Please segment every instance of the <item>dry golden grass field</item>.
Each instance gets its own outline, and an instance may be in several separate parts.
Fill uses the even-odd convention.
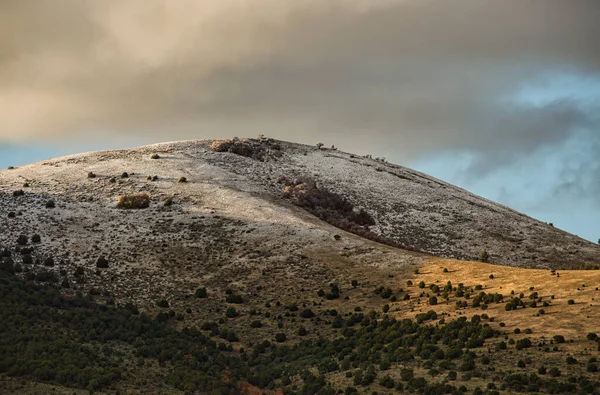
[[[442,288],[449,280],[455,285],[462,283],[467,287],[474,287],[479,284],[483,286],[483,291],[487,293],[501,293],[506,299],[514,291],[513,297],[523,293],[526,299],[533,292],[537,292],[542,299],[549,302],[551,306],[543,307],[541,302],[536,308],[521,308],[511,311],[504,311],[504,303],[490,303],[486,311],[468,307],[473,314],[476,309],[486,313],[491,317],[495,317],[496,324],[504,321],[506,330],[531,328],[537,337],[550,337],[556,334],[561,334],[574,341],[583,340],[589,332],[600,332],[600,270],[557,270],[554,275],[551,270],[529,269],[493,265],[479,262],[434,258],[430,258],[419,270],[419,274],[413,274],[407,279],[413,282],[413,287],[406,287],[406,282],[397,285],[405,288],[412,294],[419,294],[418,282],[423,281],[427,284],[436,284]],[[448,301],[442,299],[434,309],[438,313],[447,312],[451,318],[459,313],[455,307],[455,297],[450,297]],[[542,315],[537,314],[540,309],[546,312]],[[573,300],[575,304],[568,304],[568,300]],[[427,310],[424,305],[421,310]],[[402,311],[408,306],[403,306]]]

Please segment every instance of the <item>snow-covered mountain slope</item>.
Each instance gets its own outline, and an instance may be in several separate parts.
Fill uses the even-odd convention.
[[[29,237],[25,248],[33,248],[30,255],[41,264],[50,256],[55,263],[47,268],[91,286],[100,283],[116,297],[141,301],[161,295],[187,295],[198,286],[208,284],[223,291],[233,284],[255,294],[280,292],[273,284],[286,280],[291,284],[286,292],[294,293],[296,289],[316,289],[343,278],[347,268],[367,274],[376,267],[392,272],[405,269],[422,261],[426,255],[380,244],[331,226],[284,198],[280,177],[313,179],[322,188],[342,196],[371,215],[376,223],[369,230],[395,242],[428,254],[474,260],[484,248],[490,253],[490,262],[510,266],[549,268],[577,268],[587,264],[600,264],[600,247],[541,222],[431,177],[403,167],[334,150],[264,139],[251,141],[261,154],[248,157],[230,152],[215,152],[210,149],[212,141],[188,141],[159,144],[132,149],[78,154],[0,171],[0,245],[13,249],[20,234]],[[152,201],[149,208],[137,210],[116,208],[120,195],[147,193]],[[97,270],[96,260],[103,255],[109,262],[109,269]],[[40,234],[41,243],[30,242],[33,234]],[[173,205],[165,206],[164,201],[173,196]],[[49,200],[54,200],[55,208],[46,207]],[[23,258],[14,253],[17,264]]]

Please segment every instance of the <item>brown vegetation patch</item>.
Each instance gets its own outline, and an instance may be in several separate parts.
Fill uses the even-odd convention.
[[[280,145],[275,140],[267,138],[253,139],[240,139],[235,137],[232,139],[216,140],[210,145],[210,149],[215,152],[227,152],[261,161],[265,161],[267,157],[272,157],[272,158],[281,156]]]
[[[148,194],[142,193],[143,194],[127,195],[122,195],[119,199],[118,204],[117,202],[117,207],[127,209],[139,209],[148,208],[150,204],[150,198]]]
[[[354,205],[341,195],[318,186],[316,182],[309,178],[299,178],[294,180],[282,175],[277,182],[285,185],[283,192],[283,196],[291,201],[298,206],[303,208],[328,223],[339,228],[376,242],[408,250],[412,250],[412,248],[405,246],[386,237],[375,233],[370,230],[369,226],[375,225],[375,221],[373,217],[363,209],[355,209]]]

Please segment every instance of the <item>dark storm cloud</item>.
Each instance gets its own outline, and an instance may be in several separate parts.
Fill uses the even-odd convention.
[[[366,150],[405,160],[440,150],[469,150],[483,155],[476,172],[483,172],[545,145],[562,143],[577,130],[598,128],[597,121],[579,101],[568,97],[538,106],[513,101],[514,97],[525,85],[545,86],[556,72],[582,76],[598,75],[600,68],[600,2],[549,0],[383,0],[375,1],[225,0],[217,2],[177,1],[5,1],[0,3],[0,141],[29,141],[81,133],[104,133],[114,138],[136,135],[147,141],[262,134],[312,143],[318,140],[352,150]]]

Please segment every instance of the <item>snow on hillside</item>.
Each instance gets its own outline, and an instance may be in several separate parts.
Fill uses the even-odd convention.
[[[244,289],[250,294],[276,292],[274,282],[294,279],[289,290],[318,288],[342,278],[347,267],[368,271],[374,267],[402,270],[422,260],[424,256],[366,240],[331,226],[282,198],[282,185],[277,182],[279,176],[312,178],[322,187],[344,196],[358,208],[365,209],[376,221],[373,231],[422,252],[447,257],[475,259],[486,248],[492,263],[512,266],[550,268],[573,267],[600,263],[600,247],[512,210],[410,169],[338,151],[277,141],[277,153],[269,151],[259,160],[229,152],[212,152],[209,141],[186,141],[153,145],[134,149],[78,154],[0,171],[0,245],[14,250],[19,235],[26,235],[34,264],[24,270],[38,270],[49,256],[53,258],[53,269],[63,279],[89,288],[99,285],[120,299],[150,300],[162,295],[190,295],[196,287],[207,284],[220,293],[232,285]],[[115,207],[120,195],[146,193],[151,197],[150,209],[126,210]],[[109,260],[109,269],[96,269],[96,260],[103,255]],[[33,234],[41,235],[42,243],[30,243]],[[165,207],[163,201],[172,196],[174,205]],[[22,261],[20,254],[13,254],[16,264]],[[49,200],[54,200],[55,208],[45,207]],[[12,195],[22,189],[22,196]],[[177,182],[184,176],[188,182]]]

